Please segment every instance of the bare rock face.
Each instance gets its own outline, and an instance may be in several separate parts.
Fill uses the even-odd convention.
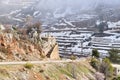
[[[43,40],[44,43],[42,44],[43,43],[39,44],[35,44],[26,39],[27,40],[23,39],[18,39],[19,37],[19,35],[15,35],[12,33],[1,33],[0,36],[0,54],[1,52],[0,56],[0,60],[11,61],[15,60],[18,61],[25,60],[23,61],[34,60],[41,60],[43,58],[47,58],[46,55],[49,53],[51,54],[52,52],[52,56],[54,56],[55,59],[56,54],[58,55],[59,54],[57,50],[59,49],[57,49],[53,50],[54,46],[56,42],[54,38],[53,39],[47,38],[49,40],[45,41]],[[57,52],[55,55],[55,53],[53,54],[54,51]],[[45,47],[40,46],[42,45]],[[50,58],[51,56],[49,57],[47,57]]]
[[[56,44],[52,51],[52,53],[50,55],[50,59],[60,59],[59,54],[58,45]]]

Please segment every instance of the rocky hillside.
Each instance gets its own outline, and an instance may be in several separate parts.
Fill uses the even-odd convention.
[[[96,74],[95,70],[91,67],[87,61],[80,61],[82,62],[74,63],[76,62],[70,63],[58,63],[60,64],[56,63],[46,64],[41,64],[37,65],[28,63],[24,65],[18,65],[14,66],[12,65],[4,66],[0,66],[0,79],[3,80],[98,80],[94,77],[96,77],[95,73]]]
[[[22,61],[37,60],[46,59],[44,58],[58,59],[59,57],[58,47],[56,41],[56,39],[52,37],[41,37],[40,41],[39,39],[38,39],[34,36],[34,39],[32,36],[31,39],[28,35],[18,34],[18,32],[14,30],[9,30],[11,31],[4,29],[6,30],[1,30],[0,33],[0,61]],[[33,32],[32,30],[33,34],[29,35],[31,36],[36,34],[35,33],[37,34],[37,32]],[[57,57],[54,57],[55,56]]]

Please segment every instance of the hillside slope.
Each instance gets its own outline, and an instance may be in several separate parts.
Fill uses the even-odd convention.
[[[42,39],[40,40],[38,39],[34,37],[35,38],[31,37],[33,38],[29,38],[29,36],[26,36],[22,34],[22,35],[17,33],[17,32],[12,31],[10,32],[1,31],[0,34],[0,61],[28,61],[39,60],[47,58],[55,59],[59,59],[59,55],[58,48],[56,41],[57,40],[53,37],[40,38]],[[51,56],[46,56],[49,54]],[[53,56],[55,55],[56,57]],[[33,34],[35,34],[34,32]],[[32,37],[32,34],[31,35]]]
[[[87,61],[80,61],[82,62],[66,63],[61,63],[57,64],[59,63],[43,64],[38,64],[36,65],[28,63],[29,64],[21,65],[15,65],[17,66],[10,65],[4,66],[0,66],[0,79],[3,80],[96,80],[95,77],[95,70],[91,67]]]

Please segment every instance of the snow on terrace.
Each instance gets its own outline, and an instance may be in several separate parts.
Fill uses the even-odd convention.
[[[33,16],[37,16],[35,15],[39,14],[39,11],[35,11],[33,14]]]
[[[60,53],[67,53],[67,54],[71,53],[72,50],[73,53],[80,54],[82,49],[84,53],[89,54],[90,53],[92,49],[89,49],[88,47],[89,41],[87,41],[83,42],[82,47],[81,45],[81,41],[82,41],[91,37],[92,35],[92,33],[88,31],[79,31],[78,29],[79,33],[76,33],[76,29],[74,33],[74,30],[70,30],[66,31],[66,30],[61,31],[63,30],[60,31],[56,32],[58,31],[53,32],[53,31],[48,33],[44,33],[44,35],[48,35],[55,36],[58,42],[59,46]],[[80,48],[83,47],[84,47],[84,49]]]
[[[73,27],[77,27],[71,23],[71,22],[66,20],[66,19],[63,18],[62,20],[64,21],[62,22],[54,24],[57,26],[65,26],[69,25]]]
[[[92,37],[91,44],[92,42],[92,47],[93,49],[104,50],[108,50],[114,48],[115,48],[119,49],[120,47],[120,36],[114,35],[110,36],[104,37]]]
[[[59,33],[51,33],[49,34],[56,37],[59,36],[69,36],[71,32],[61,32]]]
[[[21,11],[21,9],[17,10],[10,12],[10,15],[13,14],[17,13]]]
[[[90,49],[98,49],[99,54],[100,52],[100,57],[105,58],[103,57],[109,56],[108,51],[113,48],[118,49],[120,49],[120,35],[116,33],[112,33],[114,34],[110,36],[100,37],[94,37],[96,36],[92,37],[91,43],[92,45],[91,44]]]
[[[120,28],[120,21],[116,22],[108,22],[108,28]]]
[[[59,26],[67,26],[67,24],[63,23],[59,23],[61,24],[57,23],[54,25]]]
[[[89,48],[85,49],[81,48],[80,45],[75,45],[75,47],[71,47],[71,52],[73,52],[75,54],[81,54],[83,52],[85,54],[90,54],[92,51],[93,50]],[[84,46],[87,46],[89,44],[85,45],[84,43]]]
[[[70,22],[64,19],[64,22],[69,25],[73,27],[75,27],[75,25],[74,25]]]
[[[98,49],[98,50],[101,54],[101,56],[106,57],[104,56],[108,56],[108,50],[112,49],[112,47],[116,48],[120,48],[120,35],[116,33],[112,33],[114,34],[110,33],[111,34],[113,35],[102,37],[94,37],[96,36],[90,37],[92,36],[92,33],[91,32],[83,31],[83,30],[79,32],[81,33],[74,33],[78,30],[73,29],[75,30],[63,30],[59,31],[51,32],[49,34],[56,37],[59,45],[61,46],[59,47],[60,53],[71,54],[72,51],[75,54],[80,54],[82,52],[85,54],[90,54],[92,51],[92,49]],[[81,41],[86,39],[89,38],[91,37],[92,39],[91,41],[86,41],[82,43],[81,42]],[[89,42],[90,44],[92,41],[92,46],[88,46]],[[72,43],[77,43],[75,44],[70,44]],[[67,46],[69,47],[64,47]]]

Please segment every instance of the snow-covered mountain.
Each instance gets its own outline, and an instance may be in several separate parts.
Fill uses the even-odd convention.
[[[114,8],[118,8],[118,0],[116,0],[114,1],[116,5],[112,4],[111,1],[107,2],[109,0],[94,0],[90,1],[86,0],[75,0],[77,1],[71,0],[36,0],[5,0],[1,0],[5,7],[5,8],[6,9],[6,7],[9,7],[8,10],[5,10],[5,11],[2,9],[0,9],[1,12],[5,12],[3,14],[1,13],[2,18],[6,18],[2,20],[0,20],[1,24],[2,23],[7,19],[9,23],[20,24],[24,24],[24,22],[26,18],[28,15],[32,16],[34,22],[35,21],[41,21],[43,25],[44,25],[54,28],[52,27],[62,28],[60,27],[65,28],[67,27],[71,28],[78,27],[85,27],[92,26],[95,22],[96,18],[97,18],[102,15],[107,15],[107,19],[105,20],[112,20],[114,18],[119,17],[116,15],[119,15],[119,12],[116,13],[116,9]],[[87,22],[88,25],[84,24]],[[14,9],[13,6],[13,4],[14,5]],[[17,3],[15,4],[13,3]]]
[[[8,15],[8,18],[12,20],[20,22],[24,22],[24,21],[26,17],[27,16],[29,15],[33,17],[34,21],[36,21],[40,20],[44,25],[48,25],[49,23],[49,26],[56,26],[57,23],[57,26],[63,24],[68,25],[72,27],[76,27],[70,22],[74,22],[77,21],[77,22],[85,20],[90,19],[96,16],[94,13],[90,14],[92,11],[91,10],[93,9],[91,8],[92,9],[87,9],[87,8],[84,10],[84,8],[82,6],[80,7],[79,8],[77,4],[74,8],[72,4],[73,3],[66,5],[67,3],[64,2],[64,4],[61,4],[64,6],[58,5],[56,5],[62,1],[58,0],[55,5],[54,3],[53,5],[54,2],[52,2],[49,0],[48,1],[42,0],[41,1],[37,0],[35,1],[34,2],[34,3],[29,4],[31,5],[26,5],[21,8],[20,8],[16,10],[11,11]],[[86,10],[90,10],[91,12],[89,13],[87,13],[85,14],[81,12],[84,11],[88,11]],[[47,5],[49,4],[53,4],[51,5]]]

